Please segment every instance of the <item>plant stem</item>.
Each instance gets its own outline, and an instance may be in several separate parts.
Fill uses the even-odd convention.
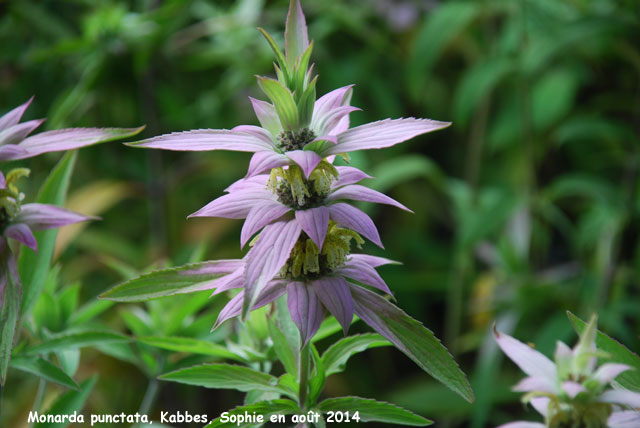
[[[42,379],[40,379],[36,396],[32,409],[34,413],[36,413],[40,411],[43,402],[46,389],[46,384],[47,384],[46,380]],[[34,427],[35,423],[35,421],[30,424],[30,427]]]
[[[138,412],[142,415],[148,414],[151,409],[156,398],[159,390],[159,384],[158,380],[154,378],[149,383],[144,396]]]
[[[0,425],[2,422],[2,397],[3,387],[1,383],[0,384]]]
[[[300,352],[299,361],[299,406],[302,411],[306,410],[307,405],[308,391],[310,358],[310,354],[309,345],[307,344],[302,347]]]

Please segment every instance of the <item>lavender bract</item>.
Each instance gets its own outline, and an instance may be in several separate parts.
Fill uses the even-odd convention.
[[[607,363],[597,368],[597,356],[602,353],[596,349],[595,342],[597,317],[593,316],[581,337],[577,345],[572,349],[563,343],[557,342],[554,362],[541,353],[514,338],[496,330],[495,335],[497,343],[506,355],[528,375],[513,388],[514,391],[525,392],[522,401],[531,404],[545,419],[545,423],[515,422],[502,425],[499,428],[551,428],[574,427],[599,428],[632,428],[640,426],[640,411],[625,410],[631,408],[640,409],[640,393],[625,390],[609,388],[611,382],[621,373],[632,368],[624,364]]]

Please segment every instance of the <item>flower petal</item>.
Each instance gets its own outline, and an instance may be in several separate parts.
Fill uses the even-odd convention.
[[[213,289],[212,297],[223,292],[233,289],[242,288],[244,284],[244,266],[229,274],[206,283],[206,288],[201,289]]]
[[[322,249],[325,237],[327,232],[329,220],[329,208],[322,206],[304,210],[296,210],[295,215],[296,219],[300,226],[313,242],[317,245],[318,249]]]
[[[256,115],[262,127],[269,131],[274,136],[278,136],[282,131],[282,126],[280,122],[274,106],[270,103],[249,97]]]
[[[436,121],[428,119],[402,118],[400,119],[387,119],[363,125],[347,130],[339,135],[338,144],[334,146],[328,147],[322,155],[323,157],[332,154],[337,154],[361,150],[386,148],[410,139],[418,135],[444,128],[450,125],[450,123]]]
[[[250,133],[221,129],[223,130],[203,129],[183,132],[178,132],[159,136],[133,143],[126,144],[135,147],[152,148],[179,151],[197,151],[226,150],[246,152],[255,152],[263,150],[273,150],[273,146],[255,135]]]
[[[294,150],[286,153],[287,157],[296,163],[303,171],[306,178],[308,178],[311,173],[315,168],[322,160],[322,157],[316,153],[312,151],[304,150]]]
[[[340,225],[353,230],[366,237],[380,247],[384,249],[379,234],[375,225],[369,216],[357,208],[345,203],[336,203],[329,206],[330,215],[331,219]]]
[[[640,393],[635,392],[627,390],[608,390],[603,393],[599,396],[598,401],[602,402],[606,402],[614,404],[623,405],[628,406],[632,408],[640,408]]]
[[[33,100],[32,96],[28,101],[8,112],[0,117],[0,130],[3,130],[15,125],[18,124],[22,116]]]
[[[347,185],[335,190],[326,198],[330,201],[343,199],[347,199],[392,205],[409,212],[413,212],[405,206],[384,194],[369,188],[359,185]]]
[[[268,224],[278,219],[291,210],[287,207],[274,201],[261,201],[253,206],[250,210],[243,225],[241,233],[241,247],[245,246],[247,241],[258,231]]]
[[[221,260],[215,260],[203,262],[196,267],[186,270],[180,272],[181,275],[192,276],[212,274],[228,274],[233,272],[240,268],[243,268],[245,264],[245,260],[241,259],[226,259]]]
[[[342,325],[344,334],[347,335],[348,330],[353,318],[353,303],[349,286],[345,279],[339,276],[322,278],[312,282],[312,286],[321,302],[338,321]]]
[[[338,178],[332,185],[333,188],[336,188],[351,184],[354,184],[364,179],[373,178],[373,177],[354,167],[344,166],[337,166],[336,168],[338,172]]]
[[[262,293],[256,301],[251,310],[258,309],[270,303],[284,294],[286,290],[285,283],[282,281],[273,281],[266,285]],[[240,293],[233,297],[221,311],[219,314],[213,329],[217,328],[221,324],[225,321],[241,314],[244,298],[244,293],[242,290]]]
[[[615,363],[606,363],[597,369],[593,376],[593,377],[599,381],[601,385],[605,385],[609,383],[616,378],[619,374],[632,368],[628,365]]]
[[[551,383],[555,382],[557,375],[556,365],[544,355],[531,347],[504,333],[499,332],[497,329],[494,329],[494,335],[498,344],[505,354],[528,375],[534,377],[540,377],[546,379]]]
[[[27,224],[32,230],[41,230],[61,227],[67,225],[85,221],[99,219],[96,217],[90,217],[71,211],[52,205],[36,203],[30,203],[22,206],[20,211],[16,217],[18,222]]]
[[[306,345],[317,331],[321,324],[324,316],[324,312],[313,288],[301,282],[290,282],[287,287],[287,304],[292,318],[300,332],[302,346]]]
[[[259,236],[258,240],[246,256],[247,262],[245,269],[246,284],[245,289],[245,300],[243,306],[243,317],[245,317],[264,287],[280,270],[287,260],[302,230],[298,222],[294,220],[282,220],[266,226]]]
[[[352,258],[346,262],[345,265],[338,269],[338,272],[342,275],[365,284],[376,288],[384,292],[389,295],[393,295],[387,285],[375,269],[365,262],[361,260]]]
[[[634,411],[618,411],[620,412],[615,412],[610,415],[607,422],[608,428],[636,428],[640,426],[640,412]]]
[[[37,251],[37,241],[29,227],[23,223],[16,223],[12,224],[5,229],[4,234],[7,237],[18,241],[35,251]]]
[[[225,192],[231,193],[236,191],[249,189],[254,190],[258,190],[262,191],[266,188],[269,179],[269,175],[263,174],[250,177],[246,177],[242,179],[238,180],[225,189]]]
[[[522,421],[514,421],[516,422],[512,422],[501,425],[495,428],[545,428],[545,425],[541,423],[536,422]]]
[[[247,177],[251,177],[256,175],[261,174],[274,168],[285,166],[290,163],[289,159],[285,155],[271,151],[265,151],[257,151],[251,158],[247,174]]]
[[[220,197],[214,200],[196,212],[190,215],[189,218],[194,217],[219,217],[237,219],[246,218],[249,212],[254,205],[262,201],[273,201],[272,194],[266,189],[251,189],[239,190],[229,194]]]
[[[543,416],[546,417],[548,414],[548,408],[550,401],[551,400],[547,397],[541,396],[543,397],[535,397],[530,400],[531,405],[533,406],[535,410]]]
[[[0,145],[16,144],[19,143],[42,123],[44,122],[44,119],[37,120],[33,120],[18,124],[14,125],[4,130],[0,131]]]
[[[26,155],[18,157],[14,157],[14,159],[21,159],[35,156],[44,153],[71,150],[96,144],[110,141],[135,135],[141,131],[143,127],[138,128],[74,128],[43,132],[27,138],[20,143],[20,147],[27,151]]]

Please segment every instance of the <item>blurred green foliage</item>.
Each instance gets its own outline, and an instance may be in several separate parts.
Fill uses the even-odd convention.
[[[478,402],[471,406],[409,364],[399,352],[385,346],[354,357],[347,371],[328,380],[327,393],[371,396],[392,401],[437,421],[450,420],[450,426],[485,427],[520,418],[523,411],[510,387],[521,375],[502,359],[488,332],[495,319],[502,330],[533,343],[549,355],[556,340],[572,341],[573,333],[564,311],[568,309],[584,318],[598,310],[601,328],[637,353],[640,349],[639,225],[640,111],[640,7],[635,0],[374,0],[325,0],[321,2],[303,1],[314,49],[319,94],[356,82],[353,103],[364,112],[351,114],[354,125],[388,117],[414,116],[453,121],[453,127],[390,149],[353,155],[352,162],[378,178],[369,185],[389,193],[416,212],[412,215],[387,208],[364,207],[377,221],[388,256],[405,264],[381,269],[400,306],[443,338],[471,378]],[[147,125],[144,136],[197,128],[223,128],[256,123],[247,96],[260,96],[254,75],[271,73],[271,52],[255,27],[281,35],[288,1],[242,0],[66,0],[12,0],[0,2],[0,112],[37,96],[27,118],[48,117],[45,127]],[[214,198],[245,172],[249,155],[224,152],[192,154],[137,150],[114,143],[81,150],[70,188],[70,204],[78,211],[101,215],[104,219],[82,231],[58,246],[60,287],[47,285],[32,315],[43,329],[32,333],[44,339],[77,323],[59,298],[67,293],[77,305],[91,305],[98,294],[119,281],[154,266],[242,255],[237,240],[240,222],[218,219],[186,220],[186,216]],[[85,349],[79,368],[77,350],[58,353],[58,361],[68,371],[81,373],[90,408],[101,413],[135,412],[164,360],[176,365],[180,357],[145,344],[113,344],[100,349],[109,356]],[[94,308],[101,324],[113,330],[149,336],[178,334],[207,341],[210,323],[180,325],[161,319],[176,302]],[[242,396],[161,382],[154,409],[217,413],[238,403]],[[10,426],[22,426],[38,384],[14,370],[8,379],[16,393],[5,397],[4,411]],[[30,198],[60,155],[47,155],[24,163],[34,171]],[[213,320],[221,303],[196,296],[184,316]],[[46,406],[62,391],[53,390],[43,399]],[[83,392],[72,392],[82,404],[87,398]]]

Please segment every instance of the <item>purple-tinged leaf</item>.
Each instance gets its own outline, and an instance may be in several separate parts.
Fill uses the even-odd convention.
[[[242,267],[231,273],[222,277],[206,283],[207,289],[213,289],[212,297],[223,292],[228,291],[232,289],[242,288],[244,285],[244,265]]]
[[[632,408],[640,408],[640,393],[627,390],[608,390],[603,393],[599,396],[598,401],[621,405],[628,406]]]
[[[9,160],[25,158],[28,154],[26,150],[17,145],[2,145],[0,148],[0,161],[4,161]]]
[[[0,130],[3,130],[15,125],[18,124],[24,113],[31,103],[35,97],[31,97],[28,101],[21,105],[8,112],[0,117]]]
[[[557,370],[555,364],[544,355],[531,347],[504,333],[499,332],[497,329],[494,329],[494,335],[498,344],[505,354],[524,372],[529,376],[546,379],[553,384],[557,377]]]
[[[246,256],[247,261],[245,269],[246,283],[242,314],[244,319],[266,285],[278,273],[287,260],[302,230],[298,222],[294,220],[282,220],[266,226],[259,236],[256,243]]]
[[[542,416],[547,417],[548,413],[550,399],[547,397],[542,396],[540,397],[533,397],[530,401],[531,404],[538,413],[540,413]]]
[[[286,283],[282,281],[270,281],[265,287],[253,306],[251,310],[256,310],[272,302],[285,293],[286,289]],[[241,291],[229,301],[221,311],[214,325],[213,329],[217,328],[220,325],[227,320],[238,316],[241,314],[245,297],[244,291]]]
[[[412,213],[413,211],[409,209],[400,203],[378,191],[359,185],[346,185],[332,192],[327,199],[331,201],[346,199],[356,200],[391,205]]]
[[[211,282],[215,279],[243,268],[244,260],[219,260],[154,271],[120,284],[109,290],[100,296],[101,298],[114,301],[129,302],[145,301],[166,296],[189,293],[211,289]]]
[[[546,428],[546,425],[542,424],[542,423],[523,421],[514,421],[516,422],[511,422],[501,425],[495,428]]]
[[[201,129],[203,130],[196,130],[166,134],[137,142],[125,144],[133,147],[137,147],[161,149],[177,151],[200,151],[223,150],[246,152],[255,152],[265,150],[273,150],[273,146],[255,135],[250,133],[233,131],[234,130]]]
[[[613,380],[620,374],[623,372],[631,369],[631,367],[625,364],[609,363],[605,363],[597,369],[593,376],[597,380],[599,381],[601,385],[605,385],[609,383]]]
[[[349,257],[354,260],[361,261],[369,265],[374,268],[384,265],[391,264],[400,264],[402,263],[392,260],[381,257],[364,254],[351,254]]]
[[[338,178],[332,185],[333,188],[338,188],[347,185],[354,184],[364,179],[369,179],[374,178],[355,167],[345,166],[337,166],[336,169],[338,172]]]
[[[252,125],[240,125],[233,128],[232,131],[235,132],[245,133],[253,135],[261,140],[266,144],[273,147],[273,137],[270,132],[265,129],[264,128]]]
[[[259,85],[264,92],[271,100],[284,130],[295,130],[298,126],[299,120],[297,107],[292,94],[290,90],[284,86],[278,81],[270,78],[258,77],[258,81]]]
[[[251,177],[248,177],[238,180],[225,189],[225,192],[232,193],[241,190],[251,189],[254,190],[262,190],[267,187],[269,176],[264,174]]]
[[[520,392],[541,391],[547,392],[555,395],[556,389],[553,384],[547,379],[540,377],[534,377],[528,376],[523,379],[511,389],[514,391]]]
[[[41,124],[44,122],[44,119],[40,119],[38,120],[33,120],[18,124],[12,126],[4,130],[0,131],[0,145],[4,145],[17,144],[19,143]]]
[[[373,267],[360,260],[352,258],[345,263],[345,265],[338,269],[339,273],[344,276],[376,288],[391,296],[392,293],[385,282]]]
[[[312,151],[298,150],[286,152],[287,157],[295,162],[302,170],[306,178],[308,178],[317,165],[322,161],[322,157]]]
[[[0,172],[0,190],[2,189],[6,189],[6,183],[4,175],[1,170]],[[0,249],[1,251],[1,247]]]
[[[345,279],[339,276],[322,278],[312,282],[313,289],[324,306],[336,318],[343,328],[344,335],[346,335],[353,318],[353,303],[349,286]]]
[[[345,203],[336,203],[329,206],[330,215],[331,219],[340,225],[353,230],[366,237],[380,247],[384,249],[379,234],[375,225],[369,216],[357,208]]]
[[[67,225],[90,220],[97,220],[97,217],[90,217],[74,212],[53,205],[36,203],[30,203],[22,206],[19,213],[16,217],[16,221],[27,224],[32,230],[41,230],[61,227]]]
[[[23,156],[15,157],[12,159],[21,159],[36,156],[43,153],[71,150],[128,137],[138,134],[145,127],[127,129],[113,128],[74,128],[43,132],[27,138],[22,141],[19,146],[28,153]]]
[[[214,200],[193,214],[189,215],[189,218],[194,217],[219,217],[237,219],[247,218],[246,217],[253,206],[261,201],[273,201],[273,196],[266,188],[258,190],[254,189],[237,190],[232,193],[222,196]]]
[[[336,89],[324,95],[317,100],[314,105],[314,109],[311,124],[311,129],[319,129],[321,121],[322,122],[329,112],[341,106],[348,105],[348,102],[344,101],[350,99],[349,95],[352,91],[353,85],[346,86]]]
[[[268,224],[280,218],[290,210],[289,208],[275,201],[263,201],[265,202],[260,202],[253,206],[249,212],[243,225],[241,233],[241,247],[245,246],[247,241],[258,231]]]
[[[287,285],[287,304],[292,318],[299,330],[301,338],[301,346],[305,346],[317,331],[321,324],[324,317],[324,312],[321,304],[317,297],[315,292],[312,287],[300,282],[293,282]]]
[[[318,249],[322,249],[325,237],[327,232],[329,220],[329,208],[322,206],[304,210],[296,210],[295,213],[296,220],[300,225],[304,231],[318,247]]]
[[[263,173],[272,169],[288,165],[290,163],[289,159],[285,155],[271,151],[258,151],[251,158],[247,174],[246,177],[251,177]]]
[[[9,238],[16,240],[35,251],[37,251],[37,242],[30,228],[26,224],[22,223],[15,223],[6,228],[4,235]]]
[[[351,285],[351,292],[353,299],[355,313],[371,327],[390,341],[424,370],[468,401],[473,402],[473,392],[467,379],[447,350],[434,335],[419,322],[409,316],[400,309],[379,295],[360,286]]]
[[[385,148],[406,141],[419,135],[447,127],[451,123],[435,121],[427,119],[403,118],[401,119],[387,119],[362,125],[345,131],[339,135],[338,144],[327,148],[325,152],[320,155],[324,156],[350,152],[360,150]]]
[[[579,383],[574,381],[566,381],[562,383],[562,388],[567,395],[568,395],[570,399],[574,399],[579,393],[588,391],[586,389],[586,388]]]
[[[331,110],[323,117],[319,119],[316,131],[321,135],[336,135],[345,131],[338,128],[341,122],[341,121],[351,113],[355,111],[361,111],[361,109],[353,106],[340,106]],[[338,137],[334,144],[338,144],[340,137]]]
[[[285,56],[290,69],[293,69],[296,59],[302,55],[309,45],[308,32],[305,19],[299,0],[290,0],[290,4],[286,22],[285,35]]]
[[[271,133],[276,138],[282,131],[282,126],[281,124],[274,106],[267,102],[249,97],[256,115],[262,127]]]
[[[640,412],[634,411],[619,411],[611,414],[607,422],[609,428],[636,428],[640,426]]]

